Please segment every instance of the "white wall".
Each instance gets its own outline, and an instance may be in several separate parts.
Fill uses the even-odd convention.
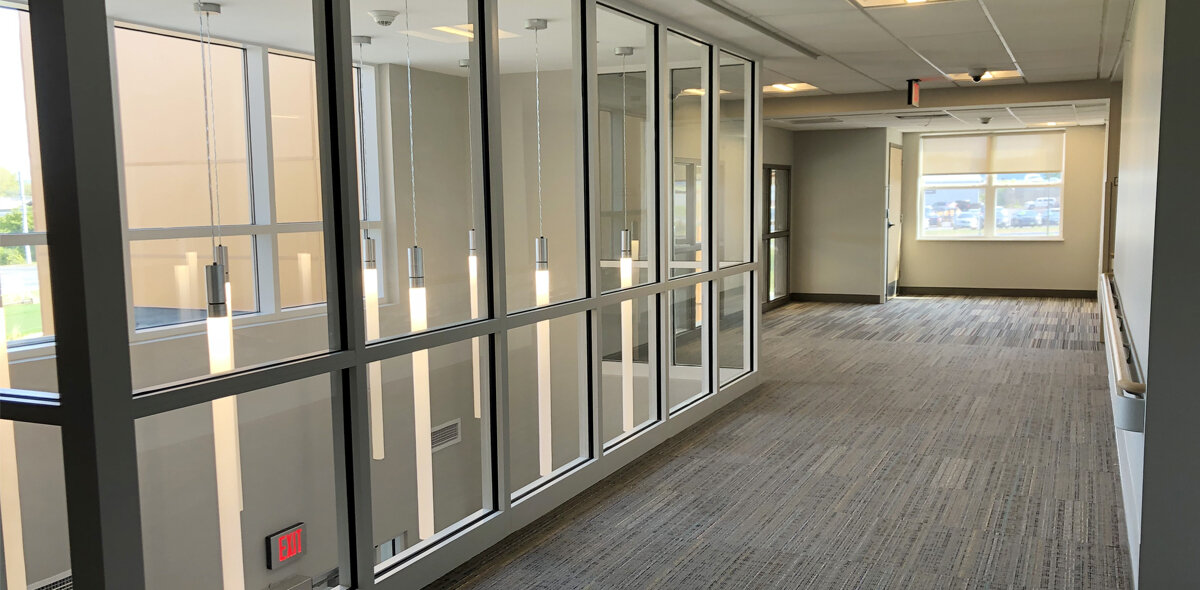
[[[904,134],[903,239],[899,285],[906,287],[996,288],[1005,289],[1095,290],[1104,184],[1104,169],[1107,147],[1104,126],[1067,128],[1063,197],[1063,241],[1011,241],[917,240],[917,234],[923,218],[919,207],[920,133]]]
[[[886,207],[887,151],[887,131],[882,128],[861,130],[796,132],[794,145],[793,196],[791,213],[790,288],[792,293],[882,296],[885,258],[884,212]]]

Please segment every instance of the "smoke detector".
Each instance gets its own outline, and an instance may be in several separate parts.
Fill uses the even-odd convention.
[[[368,12],[368,13],[378,25],[386,27],[392,25],[399,14],[399,12],[394,10],[373,10]]]

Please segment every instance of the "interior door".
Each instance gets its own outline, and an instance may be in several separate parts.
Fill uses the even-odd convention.
[[[896,295],[898,283],[902,228],[901,202],[902,184],[902,147],[892,144],[889,148],[889,159],[887,195],[887,210],[886,214],[887,234],[886,297],[890,299]]]
[[[767,165],[764,171],[764,189],[763,200],[764,222],[763,226],[764,252],[767,264],[763,274],[762,297],[764,311],[787,302],[789,295],[788,259],[790,230],[788,223],[790,192],[790,177],[791,169],[788,167]]]

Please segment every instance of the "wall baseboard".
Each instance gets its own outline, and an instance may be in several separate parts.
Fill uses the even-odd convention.
[[[851,294],[809,293],[790,293],[790,297],[791,301],[810,302],[853,303],[876,304],[883,303],[879,295]]]
[[[1094,299],[1098,296],[1096,290],[1035,289],[1005,288],[977,288],[955,287],[926,287],[900,286],[897,291],[901,295],[930,295],[934,296],[943,295],[1012,297],[1078,298]]]

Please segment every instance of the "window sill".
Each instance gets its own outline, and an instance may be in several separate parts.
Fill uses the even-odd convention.
[[[957,237],[927,237],[917,236],[916,241],[941,242],[1062,242],[1066,240],[1062,236],[1046,237],[1037,237],[1033,236],[1025,237],[988,237],[984,236],[972,237],[963,236]]]

